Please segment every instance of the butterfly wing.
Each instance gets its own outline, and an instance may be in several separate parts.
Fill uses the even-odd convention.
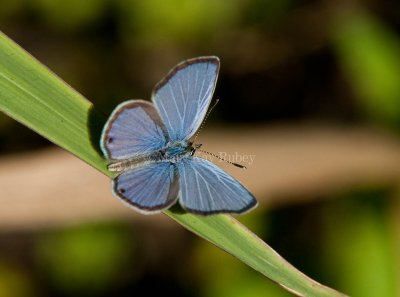
[[[168,162],[155,162],[141,166],[129,171],[124,172],[113,180],[113,193],[118,196],[137,210],[143,213],[148,214],[160,212],[175,203],[178,197],[179,187],[178,177],[175,165]]]
[[[183,208],[190,212],[202,214],[227,213],[242,213],[257,205],[257,202],[251,193],[234,178],[212,163],[206,160],[196,157],[190,157],[181,161],[177,164],[180,178],[180,187],[181,189],[180,202]]]
[[[171,70],[167,76],[157,84],[153,91],[152,99],[164,122],[171,140],[175,141],[186,140],[192,137],[201,124],[211,101],[215,87],[219,69],[219,59],[212,56],[210,57],[200,57],[184,61]]]
[[[131,100],[123,103],[116,107],[105,126],[101,138],[101,147],[104,154],[108,159],[120,160],[137,156],[152,152],[158,150],[166,145],[168,138],[166,129],[157,111],[152,103],[141,100]]]

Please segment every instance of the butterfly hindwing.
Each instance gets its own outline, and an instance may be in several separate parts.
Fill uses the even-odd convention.
[[[159,112],[167,129],[171,140],[176,141],[187,140],[194,135],[201,124],[211,101],[215,87],[219,69],[219,58],[211,56],[209,57],[203,57],[187,60],[173,68],[166,77],[157,84],[152,95],[152,100]]]
[[[201,214],[228,213],[241,213],[246,211],[255,206],[257,202],[251,193],[242,186],[238,181],[211,162],[207,160],[196,157],[189,157],[177,163],[181,191],[180,200],[181,205],[189,212]]]
[[[103,152],[108,159],[121,160],[137,156],[156,151],[165,146],[168,138],[166,129],[157,111],[152,103],[141,100],[130,100],[119,105],[113,112],[105,126],[102,136],[101,145]]]
[[[175,203],[177,199],[179,190],[179,181],[175,165],[168,162],[152,162],[154,163],[145,164],[132,170],[124,172],[114,179],[113,184],[113,189],[114,193],[143,213],[149,214],[159,212]]]

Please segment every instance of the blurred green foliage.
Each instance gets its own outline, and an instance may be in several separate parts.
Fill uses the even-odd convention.
[[[82,296],[98,296],[105,290],[115,283],[117,283],[122,271],[126,270],[126,265],[132,257],[134,250],[134,243],[131,232],[126,228],[119,224],[103,224],[97,224],[85,225],[68,228],[64,230],[59,230],[47,232],[39,237],[36,248],[36,259],[38,268],[43,272],[44,277],[50,281],[59,291],[71,296],[79,295]]]
[[[281,23],[285,18],[289,11],[297,5],[296,0],[265,1],[263,0],[254,0],[252,1],[247,1],[243,15],[244,23],[251,25],[265,25],[265,27],[278,28]]]
[[[236,19],[244,2],[240,0],[225,1],[221,0],[205,0],[201,1],[183,0],[173,0],[169,1],[159,0],[138,1],[120,0],[118,4],[121,14],[122,30],[128,33],[133,33],[132,37],[151,46],[159,46],[165,43],[169,44],[174,43],[183,43],[190,40],[203,40],[216,34],[215,30],[221,31],[235,24]]]
[[[17,268],[17,266],[0,259],[0,296],[15,297],[30,297],[35,296],[34,289],[31,280],[28,275],[21,270]]]
[[[384,124],[400,128],[400,38],[387,27],[371,15],[361,12],[355,13],[348,13],[341,17],[333,28],[338,56],[351,80],[352,86],[357,93],[360,104],[370,117],[375,120]]]
[[[105,0],[87,0],[83,1],[77,0],[34,0],[29,2],[30,4],[37,14],[40,19],[56,30],[68,31],[75,30],[79,30],[79,29],[95,22],[101,18],[105,12],[107,1]]]
[[[364,296],[379,297],[396,296],[400,295],[398,280],[400,276],[396,270],[398,264],[395,260],[397,252],[395,242],[395,235],[389,221],[390,203],[389,197],[393,194],[387,189],[370,188],[362,191],[356,191],[346,194],[334,203],[330,203],[331,207],[326,209],[324,217],[326,228],[324,235],[324,247],[326,266],[342,272],[335,275],[337,287],[346,288],[347,293],[351,296]]]

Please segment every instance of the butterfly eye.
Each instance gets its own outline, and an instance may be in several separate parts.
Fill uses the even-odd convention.
[[[161,156],[161,157],[165,157],[166,153],[166,151],[164,150],[160,150],[159,152]]]

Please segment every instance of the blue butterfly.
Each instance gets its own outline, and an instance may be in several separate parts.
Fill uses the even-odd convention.
[[[130,100],[118,105],[111,115],[104,128],[101,139],[101,147],[105,156],[110,162],[108,169],[119,174],[113,181],[113,193],[127,202],[138,211],[145,214],[158,213],[178,202],[188,212],[204,215],[220,213],[242,213],[257,205],[256,199],[238,181],[208,160],[194,156],[195,151],[201,146],[193,144],[191,140],[200,126],[209,107],[216,84],[220,64],[218,57],[210,56],[186,60],[175,67],[156,85],[152,93],[152,103],[141,100]]]

